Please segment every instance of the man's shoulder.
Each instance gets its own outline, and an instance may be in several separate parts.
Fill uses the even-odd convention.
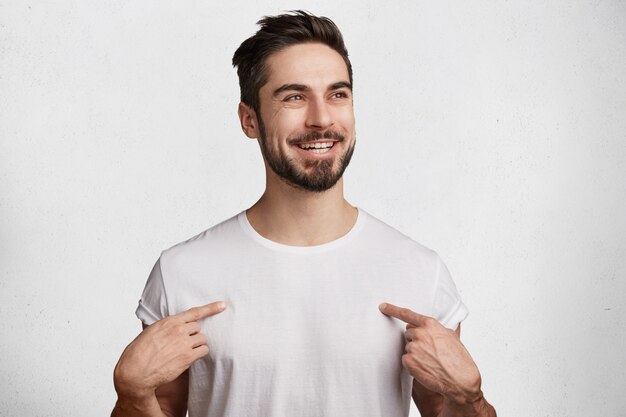
[[[218,222],[206,229],[184,240],[177,243],[162,251],[161,257],[166,256],[169,258],[187,254],[195,254],[199,252],[204,252],[212,248],[222,246],[230,240],[239,238],[240,227],[237,222],[241,212],[238,213]]]
[[[368,212],[368,233],[367,238],[375,241],[387,250],[397,250],[406,251],[413,255],[417,254],[434,259],[438,256],[436,252],[395,227]]]

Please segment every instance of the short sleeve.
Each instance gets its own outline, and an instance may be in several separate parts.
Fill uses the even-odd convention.
[[[144,324],[149,325],[163,318],[168,316],[168,305],[161,269],[161,258],[159,257],[151,271],[140,299],[135,314]]]
[[[437,319],[442,325],[450,329],[455,330],[458,326],[467,316],[469,312],[466,306],[462,301],[454,282],[446,266],[438,255],[437,258],[437,273],[436,284],[433,303],[433,317]]]

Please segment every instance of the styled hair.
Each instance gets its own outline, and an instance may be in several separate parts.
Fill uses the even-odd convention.
[[[241,101],[251,107],[260,117],[260,108],[259,91],[268,81],[268,73],[266,65],[267,58],[272,54],[280,51],[292,45],[317,42],[327,45],[341,55],[345,62],[348,70],[350,84],[352,84],[352,68],[341,33],[333,21],[328,18],[315,16],[303,10],[296,10],[276,16],[265,16],[256,23],[261,27],[254,35],[244,41],[235,52],[232,59],[232,64],[237,70],[239,81]]]

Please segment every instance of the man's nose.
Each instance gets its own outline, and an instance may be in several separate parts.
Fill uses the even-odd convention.
[[[321,98],[309,101],[306,124],[307,127],[321,129],[325,129],[333,125],[334,122],[331,109],[329,108],[329,104],[325,102],[325,100]]]

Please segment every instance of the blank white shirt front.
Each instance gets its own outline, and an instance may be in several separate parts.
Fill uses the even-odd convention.
[[[450,329],[455,329],[468,313],[445,266],[438,255],[359,208],[356,225],[342,238],[317,246],[297,247],[280,244],[264,238],[253,229],[243,211],[201,233],[162,252],[149,277],[136,314],[146,324],[199,305],[221,300],[227,303],[227,310],[201,321],[202,331],[208,337],[210,354],[191,365],[188,407],[190,417],[270,417],[335,417],[358,416],[405,417],[409,415],[413,379],[401,365],[405,344],[405,323],[382,314],[377,307],[381,302],[389,302],[435,318]]]

